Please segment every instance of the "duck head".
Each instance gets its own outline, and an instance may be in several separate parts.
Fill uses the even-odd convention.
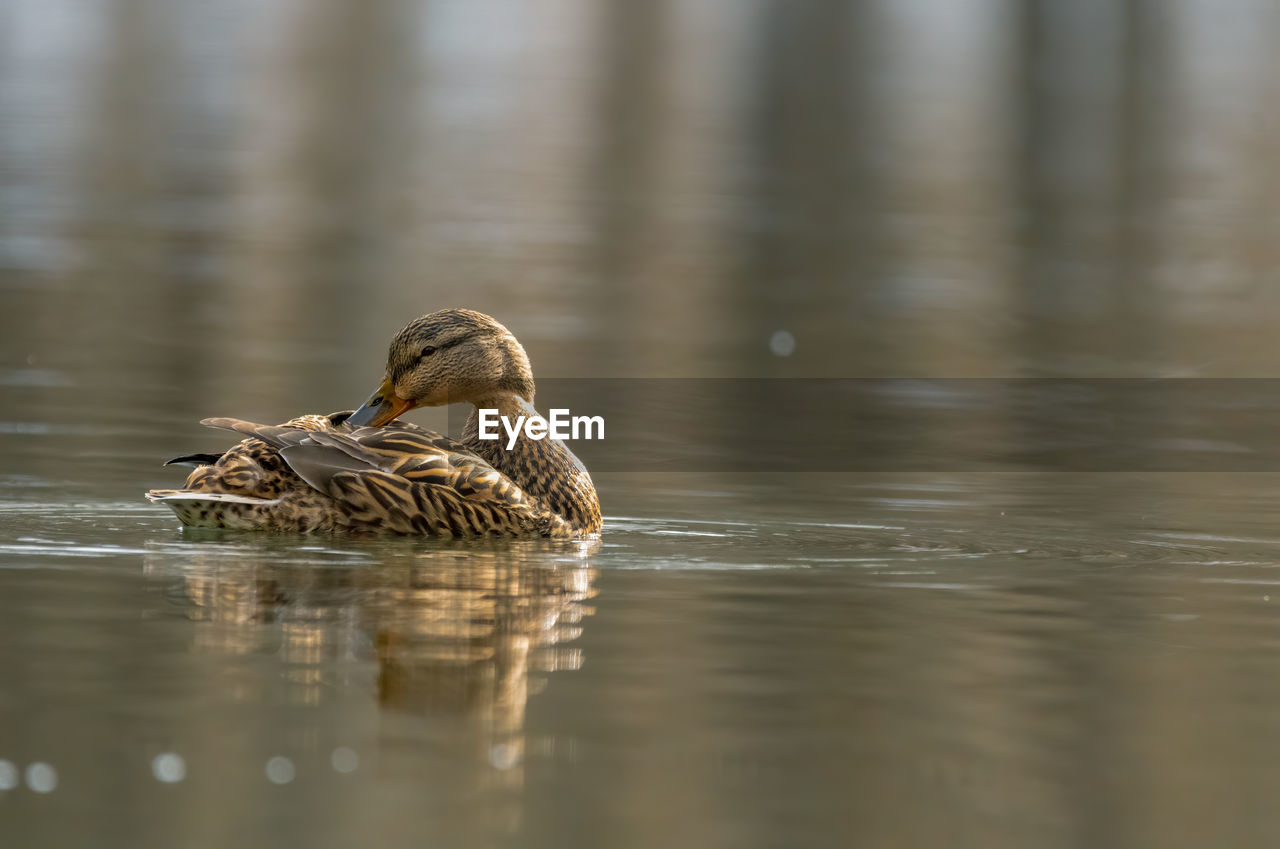
[[[508,396],[518,396],[531,404],[535,395],[531,366],[522,346],[506,328],[490,316],[467,309],[447,309],[426,315],[412,321],[393,338],[389,350],[384,380],[367,402],[346,419],[352,426],[382,426],[407,411],[422,406],[436,406],[462,402],[479,404]]]

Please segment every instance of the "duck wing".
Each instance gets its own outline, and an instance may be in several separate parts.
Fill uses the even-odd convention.
[[[275,450],[290,469],[313,489],[335,500],[343,518],[352,526],[379,527],[399,533],[465,536],[489,534],[571,536],[570,525],[480,457],[453,439],[400,421],[376,428],[304,430],[294,426],[261,425],[236,419],[216,418],[202,421],[207,426],[229,429],[260,440]]]

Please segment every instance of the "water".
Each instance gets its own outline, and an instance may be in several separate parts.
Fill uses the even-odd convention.
[[[1279,761],[1280,471],[1269,445],[1280,389],[1269,377],[1278,361],[1275,136],[1257,117],[1273,105],[1274,9],[1266,2],[1128,2],[509,2],[35,3],[0,0],[0,746],[0,844],[7,846],[789,846],[1128,847],[1275,846],[1280,830],[1272,789]],[[213,414],[269,421],[357,406],[377,384],[389,335],[416,314],[459,304],[496,314],[526,344],[539,379],[539,404],[606,416],[607,439],[580,447],[600,490],[607,530],[596,543],[460,542],[185,531],[142,492],[181,479],[163,460],[229,444],[196,422]],[[449,412],[424,409],[411,419],[457,432]]]
[[[954,478],[814,481],[803,491],[775,479],[665,492],[701,518],[611,515],[600,543],[460,543],[181,532],[167,514],[137,501],[61,503],[13,492],[5,499],[0,664],[6,671],[0,757],[20,767],[41,761],[56,770],[56,788],[39,795],[28,785],[5,791],[4,828],[13,845],[224,845],[243,836],[294,845],[343,846],[373,836],[395,846],[427,833],[442,845],[654,845],[676,828],[689,839],[745,845],[838,845],[833,835],[921,845],[1188,845],[1219,838],[1242,844],[1279,825],[1266,790],[1280,744],[1273,665],[1280,660],[1280,541],[1266,508],[1280,488],[1273,476],[992,474]],[[179,757],[182,778],[158,780],[156,760]],[[782,512],[808,519],[769,518],[771,499],[788,500]]]

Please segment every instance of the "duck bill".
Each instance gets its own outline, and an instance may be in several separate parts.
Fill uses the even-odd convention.
[[[347,424],[354,426],[369,426],[376,427],[384,425],[415,406],[411,401],[398,397],[394,392],[390,378],[384,380],[378,389],[367,402],[347,418]]]

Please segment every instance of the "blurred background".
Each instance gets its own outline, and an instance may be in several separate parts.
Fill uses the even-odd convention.
[[[0,0],[0,678],[0,828],[28,844],[241,843],[247,834],[309,845],[422,845],[763,845],[1138,846],[1275,845],[1280,642],[1270,601],[1280,543],[1272,531],[1275,475],[1134,473],[1280,469],[1259,455],[1280,412],[1280,383],[1218,381],[1277,375],[1280,308],[1280,5],[1268,0],[223,0]],[[267,421],[357,406],[379,382],[389,337],[413,316],[457,305],[492,313],[520,338],[533,360],[542,408],[571,397],[575,413],[610,393],[618,440],[581,449],[601,489],[608,529],[599,548],[572,551],[191,536],[141,491],[177,483],[164,458],[228,444],[197,421],[213,414]],[[1198,390],[1152,397],[1104,378],[1199,378]],[[1051,454],[1081,428],[1112,436],[1060,462]],[[148,758],[184,753],[187,783],[170,787]],[[1032,402],[1010,402],[1010,384],[953,380],[1031,378]],[[15,766],[49,760],[62,778],[53,789]],[[730,442],[756,474],[703,450]],[[764,378],[807,378],[758,401]],[[871,415],[806,422],[809,407]],[[828,465],[826,442],[857,431]],[[445,429],[438,409],[411,418]]]
[[[1001,0],[590,2],[583,0],[358,3],[321,0],[258,2],[7,0],[0,4],[0,318],[6,363],[130,373],[136,383],[241,406],[255,386],[291,394],[279,412],[349,406],[377,376],[387,337],[413,315],[460,304],[496,314],[526,344],[540,376],[1243,376],[1275,374],[1280,244],[1274,237],[1280,194],[1274,49],[1280,13],[1269,0],[1083,0],[1072,3]],[[790,335],[782,358],[769,348],[777,330]],[[263,357],[285,359],[287,370],[265,368]]]

